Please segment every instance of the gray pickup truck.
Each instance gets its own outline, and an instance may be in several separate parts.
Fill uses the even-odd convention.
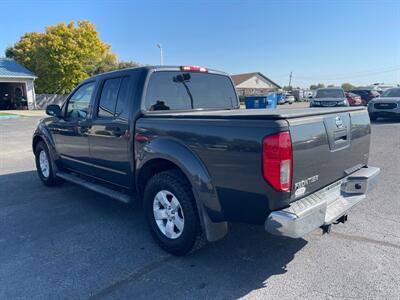
[[[46,186],[54,186],[67,180],[124,202],[143,201],[144,212],[152,235],[162,248],[175,255],[184,255],[206,241],[216,241],[227,233],[229,221],[263,225],[270,234],[299,238],[320,227],[328,231],[333,223],[346,220],[350,209],[364,199],[376,181],[380,168],[368,166],[370,139],[370,120],[366,109],[357,107],[303,109],[241,110],[232,81],[226,73],[199,67],[188,66],[150,67],[146,66],[107,73],[90,78],[78,85],[62,106],[52,105],[47,107],[48,117],[40,122],[34,134],[32,145],[39,177]]]

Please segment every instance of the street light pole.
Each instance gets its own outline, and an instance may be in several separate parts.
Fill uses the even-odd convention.
[[[163,65],[163,51],[162,47],[158,42],[156,45],[160,50],[160,65]]]

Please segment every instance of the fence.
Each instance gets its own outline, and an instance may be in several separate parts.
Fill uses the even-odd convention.
[[[61,105],[66,99],[68,95],[56,94],[36,94],[36,109],[39,110],[44,109],[50,104],[57,104],[61,106]]]

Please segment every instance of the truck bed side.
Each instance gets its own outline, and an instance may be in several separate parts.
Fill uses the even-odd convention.
[[[136,132],[144,133],[152,139],[162,139],[173,140],[188,147],[207,169],[210,175],[213,186],[218,196],[222,210],[217,211],[208,206],[210,216],[216,221],[244,221],[253,223],[262,224],[270,211],[288,205],[290,198],[290,193],[277,192],[265,182],[262,176],[262,141],[265,136],[288,129],[287,122],[282,120],[226,120],[207,118],[198,119],[188,118],[161,118],[154,116],[148,116],[139,119],[136,124]],[[136,147],[138,152],[144,151],[139,143]]]

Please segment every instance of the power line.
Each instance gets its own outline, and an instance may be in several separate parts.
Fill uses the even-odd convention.
[[[378,72],[383,71],[390,70],[394,68],[396,68],[394,69],[400,68],[400,67],[399,65],[384,67],[383,67],[371,69],[361,71],[349,72],[336,74],[333,76],[337,76],[354,75],[361,74]]]
[[[381,74],[393,72],[400,70],[400,66],[393,66],[393,67],[382,69],[379,71],[363,71],[348,73],[332,75],[323,75],[315,77],[313,75],[312,77],[308,76],[294,76],[292,77],[298,79],[317,80],[330,80],[347,79],[363,77],[368,77],[368,76]]]

